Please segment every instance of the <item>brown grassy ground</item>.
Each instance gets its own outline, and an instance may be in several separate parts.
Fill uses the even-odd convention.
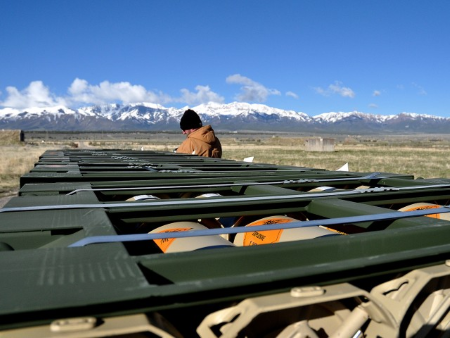
[[[20,176],[30,171],[38,160],[40,155],[46,150],[54,147],[21,145],[17,145],[0,145],[0,151],[2,159],[0,162],[0,197],[4,195],[14,194],[18,189]]]

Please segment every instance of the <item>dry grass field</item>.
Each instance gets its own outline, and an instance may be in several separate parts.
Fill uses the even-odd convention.
[[[350,171],[363,172],[387,172],[409,174],[419,177],[430,178],[441,177],[450,178],[450,164],[448,160],[450,153],[450,135],[438,137],[397,137],[385,138],[344,137],[336,139],[335,152],[314,152],[305,150],[305,137],[297,137],[273,136],[258,138],[252,137],[238,137],[229,135],[221,138],[223,149],[223,159],[242,160],[247,157],[254,156],[254,162],[335,170],[348,162]],[[161,142],[131,141],[122,140],[118,141],[85,141],[19,142],[14,137],[12,142],[0,138],[0,151],[2,159],[0,163],[0,196],[15,194],[19,187],[19,180],[20,176],[32,169],[41,154],[49,149],[74,148],[72,147],[95,149],[138,149],[162,151],[171,151],[179,145],[180,139],[169,140],[165,139]]]

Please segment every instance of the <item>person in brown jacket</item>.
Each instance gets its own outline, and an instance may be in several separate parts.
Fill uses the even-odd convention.
[[[194,110],[188,109],[184,113],[180,121],[180,128],[187,137],[177,149],[176,153],[185,153],[199,156],[221,158],[222,154],[222,149],[220,141],[215,135],[214,131],[210,125],[203,126],[200,118]]]

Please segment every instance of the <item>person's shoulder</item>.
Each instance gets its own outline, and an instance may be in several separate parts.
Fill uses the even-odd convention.
[[[214,134],[214,130],[211,125],[206,125],[202,127],[203,129],[203,131],[208,132],[213,132]]]

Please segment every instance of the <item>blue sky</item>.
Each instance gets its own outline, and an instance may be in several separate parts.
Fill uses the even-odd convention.
[[[313,116],[323,113],[357,111],[374,114],[389,115],[406,112],[450,117],[450,1],[386,0],[288,0],[284,1],[248,0],[236,1],[188,0],[68,0],[0,0],[0,108],[10,107],[20,109],[33,106],[65,105],[73,108],[94,104],[108,103],[153,102],[168,107],[193,106],[210,101],[224,103],[237,101],[266,104],[273,107],[298,111]]]

